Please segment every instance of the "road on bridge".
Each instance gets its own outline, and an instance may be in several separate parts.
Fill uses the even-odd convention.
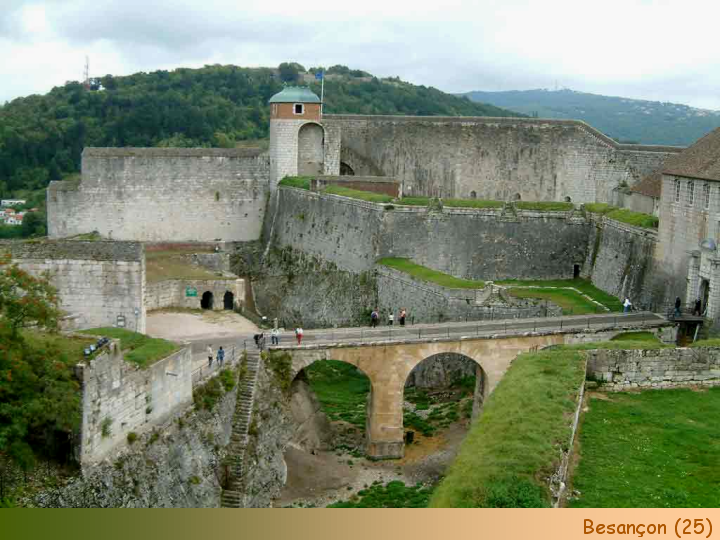
[[[499,335],[519,335],[529,332],[539,332],[609,328],[618,327],[651,328],[669,323],[665,317],[651,312],[631,312],[625,313],[592,314],[584,316],[569,316],[545,318],[515,319],[506,319],[495,321],[465,322],[453,322],[434,324],[419,324],[404,327],[397,325],[372,328],[364,327],[306,330],[301,345],[313,345],[329,343],[356,342],[365,343],[410,340],[424,340]],[[221,345],[226,348],[234,346],[241,350],[245,347],[251,348],[255,347],[252,335],[241,335],[234,337],[213,340],[214,349]],[[287,330],[280,334],[280,347],[297,346],[293,330]],[[199,356],[207,344],[207,339],[191,340],[193,352]],[[265,330],[266,346],[270,347],[270,330]]]

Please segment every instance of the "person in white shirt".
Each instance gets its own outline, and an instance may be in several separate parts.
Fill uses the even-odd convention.
[[[629,312],[632,305],[632,304],[627,296],[623,304],[624,310],[625,313]]]
[[[303,330],[301,327],[297,327],[295,331],[296,336],[298,345],[301,345],[301,343],[303,335]]]
[[[208,367],[212,367],[213,359],[213,350],[211,345],[209,344],[207,347],[208,363],[209,361]]]
[[[271,332],[271,344],[274,345],[279,345],[279,341],[280,333],[278,328],[273,328]]]

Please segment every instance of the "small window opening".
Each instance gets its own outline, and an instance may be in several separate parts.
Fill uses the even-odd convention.
[[[579,264],[575,264],[573,270],[573,277],[574,279],[578,279],[580,276],[580,266]]]
[[[302,115],[304,112],[304,108],[303,104],[294,104],[294,114],[298,115]]]
[[[477,198],[477,194],[475,190],[471,191],[470,196],[471,199],[475,199]]]
[[[571,197],[567,196],[565,198],[565,202],[572,202],[572,201]]]

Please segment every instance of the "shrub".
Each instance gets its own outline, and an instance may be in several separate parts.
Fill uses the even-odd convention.
[[[127,436],[127,442],[130,444],[132,444],[136,442],[138,438],[138,437],[137,433],[133,432],[129,432]]]
[[[299,176],[291,177],[287,176],[279,182],[280,187],[281,186],[293,187],[308,190],[310,190],[310,186],[312,177],[306,176]]]
[[[114,420],[110,417],[105,417],[107,418],[104,418],[101,424],[101,434],[103,438],[107,438],[111,436],[112,433],[111,428],[113,421]]]

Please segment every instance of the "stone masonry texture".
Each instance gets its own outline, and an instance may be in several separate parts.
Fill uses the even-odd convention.
[[[145,285],[145,258],[142,244],[137,242],[81,241],[51,241],[31,242],[0,242],[0,253],[7,250],[20,268],[36,276],[48,273],[51,282],[58,290],[61,309],[74,318],[76,328],[87,328],[117,325],[119,317],[125,320],[125,328],[145,332],[145,309],[143,300]]]
[[[83,152],[81,183],[68,186],[61,182],[52,182],[47,191],[49,237],[58,238],[96,231],[106,238],[121,240],[159,241],[168,240],[178,241],[251,240],[259,238],[266,204],[266,193],[269,174],[268,154],[232,150],[206,149],[88,149]]]

